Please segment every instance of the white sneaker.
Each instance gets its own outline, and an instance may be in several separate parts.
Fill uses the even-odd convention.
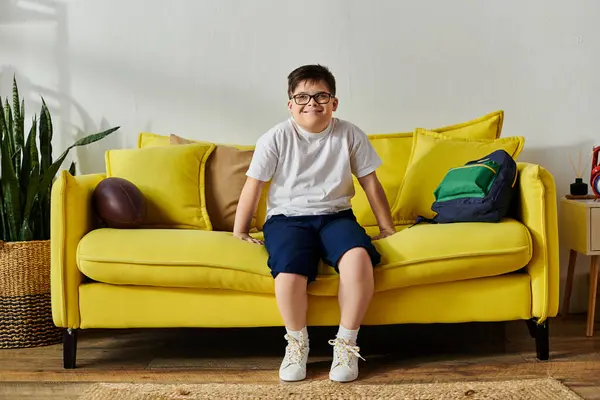
[[[299,381],[305,379],[306,375],[306,366],[309,350],[308,340],[301,334],[301,341],[288,334],[283,337],[288,341],[288,345],[286,347],[286,353],[280,367],[279,374],[281,380],[288,381]]]
[[[329,375],[329,377],[332,381],[343,382],[349,382],[355,380],[358,376],[358,358],[364,359],[359,353],[360,348],[358,346],[352,345],[347,341],[338,337],[336,339],[327,341],[330,345],[334,346],[334,356]]]

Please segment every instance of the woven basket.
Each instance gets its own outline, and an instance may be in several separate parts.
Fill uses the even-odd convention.
[[[51,312],[50,281],[50,240],[43,241],[5,242],[0,241],[0,348],[32,347],[59,343],[62,339],[62,330],[54,325]]]

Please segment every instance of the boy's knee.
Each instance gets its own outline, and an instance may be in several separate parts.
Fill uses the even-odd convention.
[[[338,265],[341,265],[342,263],[355,262],[361,263],[364,262],[368,262],[369,266],[371,263],[371,258],[368,252],[364,247],[360,246],[355,247],[351,248],[344,252],[339,259]]]
[[[287,272],[280,272],[275,275],[275,280],[281,282],[289,282],[291,283],[299,281],[304,282],[308,279],[308,277],[299,273]]]

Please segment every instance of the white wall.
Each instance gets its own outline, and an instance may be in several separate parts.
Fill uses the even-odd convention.
[[[411,131],[415,126],[436,127],[468,120],[500,108],[507,112],[502,136],[525,135],[526,148],[520,160],[540,163],[555,174],[559,195],[565,194],[573,177],[567,154],[577,159],[577,148],[582,150],[587,161],[592,144],[598,144],[597,111],[600,105],[600,3],[594,0],[580,1],[538,0],[472,1],[289,1],[107,0],[0,0],[0,94],[9,95],[12,76],[15,72],[30,110],[38,113],[40,93],[50,105],[59,137],[54,146],[57,155],[79,135],[120,124],[121,130],[112,138],[77,152],[81,172],[102,171],[104,149],[134,146],[137,133],[143,130],[222,142],[253,143],[266,129],[286,117],[286,76],[293,68],[306,63],[328,64],[337,78],[340,107],[337,116],[352,120],[369,133]],[[573,310],[584,309],[587,287],[576,288]],[[589,260],[580,256],[580,281],[584,283]]]

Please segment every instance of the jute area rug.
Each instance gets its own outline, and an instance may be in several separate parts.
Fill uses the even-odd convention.
[[[157,384],[101,383],[93,385],[81,396],[80,400],[179,400],[214,399],[222,400],[237,399],[389,399],[432,400],[452,400],[459,399],[472,400],[489,399],[518,400],[582,400],[579,396],[555,379],[537,379],[484,382],[469,382],[402,384],[360,384],[356,383],[344,384],[335,383],[328,380],[308,381],[297,383],[259,384]]]

